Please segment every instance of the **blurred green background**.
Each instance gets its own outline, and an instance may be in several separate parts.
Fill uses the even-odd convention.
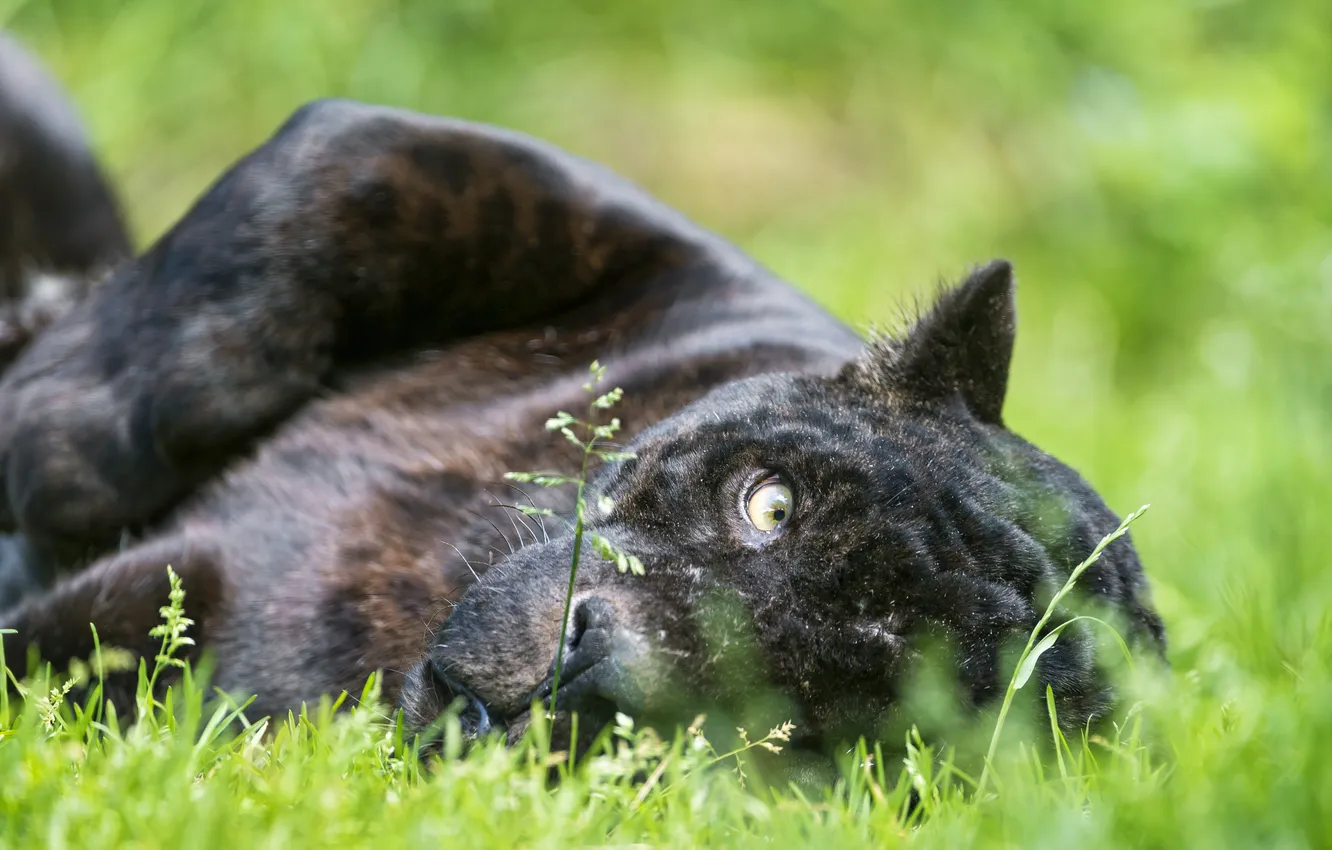
[[[1332,716],[1324,659],[1332,655],[1332,337],[1332,2],[1232,0],[1007,3],[642,0],[631,3],[404,0],[67,0],[0,0],[0,20],[34,48],[69,87],[130,211],[140,245],[160,234],[223,168],[261,141],[303,100],[339,95],[503,124],[540,136],[614,167],[733,240],[857,325],[896,322],[901,304],[981,260],[1008,256],[1019,270],[1021,322],[1008,417],[1011,427],[1084,471],[1119,512],[1154,503],[1135,531],[1172,633],[1176,669],[1208,671],[1223,700],[1231,673],[1276,693],[1316,674]]]

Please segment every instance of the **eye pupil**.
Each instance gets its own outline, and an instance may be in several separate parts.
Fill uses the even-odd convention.
[[[773,512],[774,519],[780,522],[785,518],[785,510],[781,508],[776,508]]]

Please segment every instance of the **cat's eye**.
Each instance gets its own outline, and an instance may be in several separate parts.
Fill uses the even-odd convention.
[[[766,533],[774,532],[791,518],[793,507],[793,498],[791,489],[777,476],[773,476],[757,484],[750,492],[746,499],[745,511],[750,522],[757,530]]]

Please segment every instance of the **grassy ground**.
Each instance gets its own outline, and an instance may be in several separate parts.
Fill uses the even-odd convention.
[[[202,719],[178,703],[175,720],[91,737],[76,722],[47,731],[36,705],[0,742],[0,843],[69,845],[407,844],[447,841],[450,846],[675,844],[992,845],[1327,847],[1332,840],[1332,576],[1332,449],[1332,153],[1332,7],[1322,2],[937,3],[908,5],[780,0],[760,4],[654,0],[631,4],[308,0],[208,3],[203,0],[7,0],[0,17],[46,56],[71,89],[124,194],[142,243],[160,233],[214,176],[308,97],[338,94],[502,123],[540,135],[614,166],[735,240],[854,323],[893,320],[900,299],[991,255],[1017,262],[1021,324],[1007,419],[1014,428],[1085,472],[1120,512],[1154,504],[1134,530],[1171,632],[1173,673],[1138,683],[1153,749],[1128,741],[1089,744],[1096,761],[1036,771],[1026,762],[1006,765],[983,802],[964,800],[965,779],[926,795],[924,824],[903,821],[899,803],[910,777],[898,755],[826,800],[742,793],[727,762],[708,772],[688,741],[646,796],[622,779],[651,743],[547,790],[539,745],[515,755],[489,749],[421,776],[368,709],[339,722],[298,721],[271,744],[225,735],[200,745]]]

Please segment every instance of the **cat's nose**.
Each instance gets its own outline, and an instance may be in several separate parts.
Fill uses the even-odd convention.
[[[584,663],[594,663],[609,654],[611,637],[617,626],[617,616],[614,606],[608,601],[598,596],[581,599],[574,607],[567,641],[566,650]]]
[[[642,707],[643,691],[629,671],[644,652],[644,640],[630,628],[612,603],[602,597],[590,596],[578,601],[571,612],[562,659],[552,661],[550,674],[538,694],[545,699],[553,695],[557,710],[593,715],[599,719],[609,720],[615,711],[633,714]],[[556,661],[560,661],[558,684],[555,680]]]

